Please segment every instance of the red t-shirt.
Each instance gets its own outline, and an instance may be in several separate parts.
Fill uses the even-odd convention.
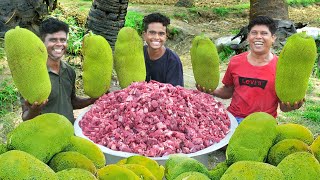
[[[247,58],[248,52],[246,52],[235,56],[231,58],[226,72],[222,81],[226,86],[234,85],[234,90],[230,106],[226,109],[235,116],[243,118],[254,112],[265,112],[270,114],[275,117],[277,116],[278,98],[275,91],[275,79],[276,65],[278,58],[275,54],[273,58],[267,65],[261,66],[254,66],[248,62]]]

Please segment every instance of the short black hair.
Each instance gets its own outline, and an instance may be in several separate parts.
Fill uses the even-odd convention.
[[[144,31],[147,31],[148,27],[149,24],[151,23],[158,22],[162,24],[163,26],[167,27],[170,23],[170,19],[164,15],[163,15],[159,13],[153,13],[151,14],[150,14],[144,17],[143,21],[144,27]]]
[[[253,26],[258,25],[266,25],[269,29],[271,33],[271,34],[275,34],[275,33],[277,29],[277,24],[271,17],[265,16],[257,16],[257,17],[250,21],[249,25],[248,26],[248,31],[250,32]]]
[[[47,34],[52,34],[57,32],[62,31],[66,32],[67,35],[69,31],[69,25],[66,23],[62,21],[55,18],[47,18],[49,19],[45,19],[40,25],[39,30],[40,36],[43,40]]]

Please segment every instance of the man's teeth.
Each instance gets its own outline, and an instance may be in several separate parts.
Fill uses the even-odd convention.
[[[255,45],[263,45],[263,43],[261,42],[254,42]]]
[[[54,49],[54,51],[59,53],[62,52],[62,49]]]
[[[159,43],[161,42],[152,42],[152,44],[157,45],[161,44]]]

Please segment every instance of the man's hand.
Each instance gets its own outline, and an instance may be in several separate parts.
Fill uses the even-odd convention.
[[[293,104],[295,105],[292,105],[288,102],[281,102],[280,104],[280,108],[283,112],[287,112],[298,109],[302,106],[305,101],[305,99],[300,100],[302,101],[298,101]]]
[[[41,103],[35,102],[32,104],[29,103],[28,100],[25,100],[25,104],[24,102],[25,106],[30,110],[28,111],[39,112],[40,112],[45,105],[47,104],[48,100],[47,98],[45,101]]]
[[[213,95],[213,91],[215,90],[209,89],[207,90],[206,88],[201,86],[198,84],[196,84],[197,91],[198,89],[199,91],[207,93]]]

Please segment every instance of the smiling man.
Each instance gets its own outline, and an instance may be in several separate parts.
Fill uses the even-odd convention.
[[[168,48],[164,46],[167,39],[167,34],[168,30],[167,28],[170,23],[170,19],[163,15],[159,13],[153,13],[144,17],[143,21],[144,27],[143,37],[147,45],[144,46],[144,54],[146,66],[146,81],[155,80],[162,83],[169,83],[175,86],[179,85],[182,86],[184,85],[182,64],[178,55]]]
[[[27,120],[31,119],[41,114],[46,113],[57,113],[63,115],[69,119],[69,121],[73,123],[74,121],[73,109],[80,109],[85,107],[93,103],[97,99],[89,98],[81,98],[75,95],[75,84],[76,74],[72,67],[62,60],[67,48],[67,37],[69,30],[68,24],[54,18],[50,18],[45,20],[44,20],[40,26],[40,37],[44,43],[46,47],[48,55],[47,62],[47,66],[50,79],[51,83],[51,92],[49,96],[48,100],[41,104],[35,102],[34,104],[30,104],[27,100],[21,99],[22,105],[22,119]]]

